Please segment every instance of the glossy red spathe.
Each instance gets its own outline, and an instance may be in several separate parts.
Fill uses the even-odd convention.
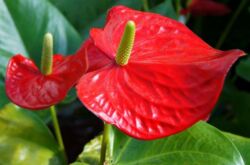
[[[236,50],[222,51],[212,48],[193,33],[184,25],[174,20],[156,14],[137,11],[122,6],[118,6],[113,8],[109,11],[104,29],[92,29],[90,33],[90,37],[81,48],[79,52],[87,55],[89,60],[89,72],[82,77],[77,85],[77,90],[78,96],[84,105],[91,111],[106,122],[114,125],[127,134],[133,137],[146,140],[155,139],[171,135],[181,131],[189,127],[196,122],[207,118],[212,110],[218,98],[222,88],[225,77],[230,67],[244,52],[240,50]],[[135,41],[131,56],[128,64],[124,66],[120,66],[115,63],[115,56],[125,25],[130,20],[134,21],[136,25],[136,32]]]
[[[202,16],[222,16],[227,14],[231,12],[230,8],[225,5],[225,4],[217,2],[213,0],[191,0],[191,1],[188,5],[186,9],[181,10],[181,14],[185,15],[189,13],[193,14],[191,15]]]
[[[75,55],[64,57],[61,55],[53,55],[53,69],[52,74],[48,75],[43,75],[36,66],[33,61],[21,55],[16,55],[11,58],[7,67],[6,76],[6,92],[11,101],[21,107],[33,110],[37,110],[47,108],[63,100],[67,93],[70,88],[71,88],[87,69],[87,63],[86,56],[83,54],[79,55]]]

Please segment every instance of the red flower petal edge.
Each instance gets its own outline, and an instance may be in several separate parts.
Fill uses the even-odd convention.
[[[82,55],[75,55],[64,57],[60,55],[53,55],[53,69],[52,74],[48,75],[43,75],[32,61],[21,55],[16,55],[11,58],[7,67],[6,76],[6,92],[11,101],[16,104],[24,108],[36,110],[41,109],[47,108],[61,101],[66,95],[68,91],[85,72],[87,68],[87,63],[86,56]]]
[[[181,131],[189,127],[196,122],[207,118],[212,110],[217,100],[222,89],[225,77],[230,67],[244,52],[240,50],[221,51],[212,48],[193,33],[184,25],[174,20],[156,14],[137,11],[121,6],[113,8],[109,11],[106,24],[104,29],[92,29],[90,38],[87,40],[78,53],[88,54],[90,71],[82,77],[77,85],[77,90],[78,96],[84,105],[91,111],[106,122],[114,125],[127,134],[133,137],[146,140],[155,139],[171,135]],[[120,66],[115,63],[115,56],[125,25],[128,20],[133,20],[136,25],[136,33],[135,42],[129,62],[124,66]]]
[[[187,14],[189,12],[194,15],[205,16],[209,15],[212,16],[222,16],[227,14],[231,12],[230,8],[229,8],[224,4],[217,2],[216,2],[213,0],[192,0],[192,1],[188,7],[188,8],[181,11],[181,14]]]

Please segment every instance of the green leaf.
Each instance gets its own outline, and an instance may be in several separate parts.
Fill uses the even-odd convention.
[[[77,99],[76,89],[75,88],[71,88],[73,89],[70,89],[68,93],[64,99],[64,100],[61,101],[60,104],[67,104],[71,103]]]
[[[165,0],[165,1],[158,5],[153,8],[152,7],[152,11],[162,15],[165,16],[169,17],[176,20],[178,19],[178,16],[175,10],[173,5],[172,0]]]
[[[250,82],[250,59],[248,55],[246,59],[242,59],[239,63],[236,68],[236,71],[237,75],[246,80]]]
[[[213,127],[203,122],[200,122],[183,132],[163,139],[151,141],[142,141],[131,138],[123,134],[116,129],[114,129],[114,139],[110,146],[111,151],[112,163],[116,165],[138,165],[136,164],[150,165],[154,164],[161,165],[171,164],[172,165],[183,165],[181,164],[195,165],[244,165],[244,162],[239,152],[232,142],[225,137],[220,131]]]
[[[71,165],[90,165],[92,164],[88,164],[83,162],[75,162],[70,164]]]
[[[224,133],[224,135],[226,135],[234,144],[237,148],[241,154],[243,158],[246,165],[249,165],[250,163],[250,139],[248,138],[243,137],[229,133]]]
[[[87,38],[89,34],[90,29],[94,27],[99,27],[99,28],[103,27],[105,23],[106,17],[107,12],[105,12],[109,9],[106,9],[106,11],[98,16],[97,18],[96,16],[96,19],[92,21],[87,24],[86,25],[83,30],[82,32],[83,36],[83,38]],[[113,0],[112,6],[113,4],[113,6],[122,5],[135,9],[139,10],[140,8],[141,10],[142,4],[140,0]]]
[[[245,136],[250,136],[250,127],[249,122],[250,110],[250,106],[249,102],[250,98],[250,93],[249,93],[245,91],[238,90],[234,85],[235,84],[227,83],[228,84],[224,87],[223,92],[221,96],[220,103],[211,118],[210,121],[211,124],[224,131],[232,132],[238,134]]]
[[[84,146],[84,150],[83,151],[78,157],[77,162],[85,163],[91,165],[98,165],[99,163],[100,154],[102,138],[102,135],[101,135],[99,136],[98,136],[89,142]]]
[[[0,108],[1,108],[6,104],[10,101],[9,100],[6,95],[5,90],[4,82],[0,80]]]
[[[0,156],[0,164],[17,165],[61,165],[65,164],[63,160],[62,154],[59,150],[59,148],[54,138],[46,126],[42,122],[38,117],[28,111],[18,108],[12,104],[7,104],[4,108],[0,110]]]
[[[72,1],[64,0],[50,0],[65,16],[74,26],[77,30],[81,31],[85,39],[86,38],[88,37],[90,28],[96,27],[100,27],[104,26],[107,10],[113,6],[122,5],[136,9],[140,9],[143,3],[139,0],[134,1],[122,0],[90,0],[92,1],[84,0],[70,0]]]
[[[80,31],[87,25],[91,22],[98,18],[100,14],[105,13],[108,8],[110,8],[114,1],[115,0],[69,0],[50,0],[65,16],[72,24],[77,29]]]
[[[42,45],[43,35],[47,32],[51,32],[54,36],[55,53],[68,54],[73,53],[79,46],[81,42],[81,38],[79,35],[58,10],[47,0],[5,0],[0,2],[0,27],[1,31],[0,36],[0,58],[1,62],[0,67],[1,74],[4,75],[5,69],[8,61],[10,57],[14,54],[20,53],[26,56],[30,56],[40,66],[40,60]]]

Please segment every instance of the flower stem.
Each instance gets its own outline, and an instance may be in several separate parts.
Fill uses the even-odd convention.
[[[246,4],[247,4],[248,0],[242,0],[236,11],[227,25],[218,42],[216,46],[216,48],[220,48],[223,44],[231,29],[234,23],[239,15]]]
[[[179,17],[181,9],[181,4],[180,0],[176,0],[175,3],[176,12]]]
[[[149,12],[149,9],[148,0],[142,0],[143,6],[143,10],[147,12],[148,10]]]
[[[52,73],[53,63],[53,37],[51,33],[47,33],[44,37],[43,48],[42,52],[41,65],[41,71],[44,75],[48,75]],[[66,155],[63,142],[61,133],[60,129],[56,112],[55,107],[56,106],[51,106],[50,108],[51,116],[55,132],[56,136],[59,146],[59,150],[63,153],[65,160],[66,162],[67,160]]]
[[[55,108],[55,106],[51,106],[50,109],[50,111],[51,115],[54,128],[55,133],[60,149],[60,150],[64,155],[66,160],[66,158],[65,151],[63,142],[61,133],[58,120]]]
[[[109,131],[110,127],[109,124],[104,123],[104,128],[102,141],[101,148],[100,160],[100,164],[98,165],[103,165],[105,163],[106,157],[107,147],[109,140]]]

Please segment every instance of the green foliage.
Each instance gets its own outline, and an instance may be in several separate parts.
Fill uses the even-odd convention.
[[[200,122],[183,132],[179,133],[175,135],[158,140],[150,141],[143,141],[134,139],[124,134],[117,129],[113,127],[110,135],[111,137],[109,147],[110,156],[108,153],[106,159],[107,164],[118,165],[138,165],[136,164],[150,165],[154,164],[161,165],[169,164],[174,165],[178,165],[188,163],[188,165],[199,165],[203,164],[210,165],[231,165],[229,164],[248,165],[250,162],[250,139],[249,139],[228,133],[224,133],[204,122]],[[71,165],[83,165],[87,164],[92,165],[98,165],[102,136],[99,136],[92,140],[85,146],[83,151],[79,156],[77,161]]]
[[[6,0],[4,1],[0,1],[0,27],[1,31],[0,36],[0,47],[1,59],[0,70],[2,75],[4,75],[6,65],[10,57],[14,54],[22,54],[26,56],[30,56],[40,66],[40,61],[42,46],[43,37],[46,32],[51,32],[54,37],[55,53],[67,54],[74,53],[75,50],[79,48],[81,41],[79,34],[75,30],[56,8],[47,0]]]
[[[73,25],[73,26],[81,32],[83,36],[83,38],[87,38],[88,37],[90,28],[97,27],[102,27],[104,24],[107,11],[110,7],[118,5],[124,5],[135,9],[139,9],[143,6],[142,5],[140,0],[132,1],[134,0],[101,0],[103,1],[95,0],[90,0],[92,1],[84,0],[75,0],[71,1],[65,0],[51,0],[52,4],[53,3],[60,9]]]
[[[236,69],[236,71],[237,75],[246,80],[250,83],[250,71],[249,73],[250,69],[250,60],[249,56],[246,58],[241,60],[239,64]]]
[[[165,0],[165,1],[156,6],[152,9],[152,11],[157,13],[177,20],[178,19],[178,15],[175,10],[173,5],[173,1],[172,3],[173,0]]]
[[[91,165],[98,165],[99,163],[101,147],[102,137],[102,135],[101,135],[99,136],[98,136],[89,142],[85,145],[83,151],[78,157],[77,162],[80,163],[85,163]],[[75,163],[74,165],[76,165]]]
[[[250,106],[249,102],[250,98],[250,93],[249,93],[245,91],[238,90],[234,85],[234,84],[228,82],[225,87],[222,94],[220,102],[210,121],[211,123],[220,129],[221,129],[225,131],[231,132],[245,136],[250,136],[250,126],[249,124]]]
[[[64,163],[63,158],[61,153],[58,149],[58,145],[50,132],[47,127],[43,124],[41,120],[32,113],[28,111],[18,108],[11,104],[9,104],[0,110],[0,156],[0,164],[9,165],[63,165]]]
[[[0,99],[1,97],[0,102],[0,108],[1,108],[6,104],[9,102],[9,101],[6,95],[5,90],[4,81],[3,83],[0,79]]]
[[[228,133],[224,133],[224,135],[226,135],[234,144],[238,149],[242,156],[242,158],[243,158],[246,165],[250,164],[250,139],[248,138],[243,137],[236,135]]]
[[[142,141],[133,139],[123,134],[117,130],[114,130],[114,143],[110,145],[113,146],[112,153],[112,162],[116,165],[135,165],[137,164],[150,165],[154,164],[161,165],[169,164],[174,165],[186,164],[188,162],[189,165],[199,165],[203,164],[210,165],[244,165],[243,160],[239,152],[232,142],[225,137],[220,131],[213,127],[203,122],[200,122],[195,125],[187,130],[178,134],[163,139],[151,141]]]

